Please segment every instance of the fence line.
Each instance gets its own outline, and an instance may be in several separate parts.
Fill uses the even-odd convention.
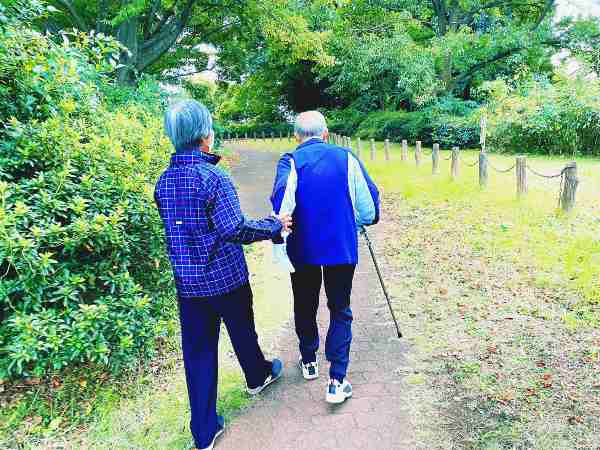
[[[577,165],[575,161],[567,163],[558,174],[545,174],[531,167],[525,156],[516,156],[514,164],[507,168],[496,167],[489,159],[488,153],[482,148],[477,159],[471,162],[461,161],[466,166],[471,168],[479,166],[479,182],[482,189],[486,189],[488,182],[488,168],[502,174],[511,172],[515,169],[516,183],[516,192],[518,197],[524,196],[528,193],[527,173],[546,179],[560,178],[560,186],[558,198],[558,205],[563,211],[568,212],[574,208],[577,189],[580,181],[577,175]],[[432,175],[437,175],[439,171],[440,150],[439,143],[434,143],[432,151],[423,151],[421,141],[416,141],[414,149],[414,159],[416,166],[422,165],[422,156],[431,157],[432,163]],[[461,162],[459,147],[453,147],[448,156],[442,156],[443,160],[450,161],[450,174],[452,179],[457,179],[459,175]],[[328,142],[340,146],[344,146],[352,150],[353,146],[352,138],[348,136],[343,136],[332,132],[328,138]],[[401,161],[408,162],[408,142],[405,138],[401,143]],[[375,140],[371,138],[369,142],[369,157],[373,162],[376,158],[376,147]],[[385,161],[390,161],[390,139],[384,139],[384,155]],[[356,155],[360,158],[363,151],[363,142],[360,137],[356,140]],[[225,139],[235,142],[243,140],[240,135],[227,133]],[[288,142],[292,140],[291,133],[287,133]],[[276,134],[272,132],[270,137],[273,142]],[[283,135],[279,131],[279,140],[283,139]],[[257,140],[257,134],[253,132],[253,138]],[[248,140],[248,136],[246,132],[243,139]],[[262,131],[262,139],[265,140],[265,133]]]

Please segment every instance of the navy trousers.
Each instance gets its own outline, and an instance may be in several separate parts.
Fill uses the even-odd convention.
[[[349,359],[350,348],[352,337],[351,326],[353,318],[350,306],[350,301],[355,265],[316,266],[310,265],[296,267],[296,272],[291,274],[294,303],[295,329],[299,339],[299,348],[304,363],[316,361],[316,355],[319,345],[319,336],[316,318],[322,281],[324,281],[328,307],[330,312],[330,322],[326,340],[325,351],[327,359],[330,363],[330,378],[335,379],[342,382],[346,375]]]
[[[216,407],[218,370],[218,343],[222,319],[225,324],[235,352],[250,388],[256,387],[262,384],[271,370],[271,363],[265,359],[258,342],[255,326],[252,303],[253,295],[248,284],[228,294],[204,298],[179,298],[179,307],[184,365],[191,413],[190,428],[197,447],[202,448],[206,447],[211,443],[218,428]]]

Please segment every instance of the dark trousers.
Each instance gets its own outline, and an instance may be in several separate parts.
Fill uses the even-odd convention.
[[[330,378],[336,379],[341,382],[346,375],[349,359],[350,346],[352,338],[351,327],[353,318],[350,306],[350,298],[355,265],[318,266],[304,265],[296,268],[296,272],[291,274],[294,303],[295,329],[299,339],[300,352],[305,363],[316,361],[316,355],[319,345],[319,336],[316,318],[322,281],[324,281],[328,307],[330,312],[330,322],[326,340],[325,352],[327,359],[330,363]]]
[[[248,386],[252,388],[261,385],[271,369],[271,363],[265,360],[259,344],[255,329],[251,289],[248,284],[230,293],[221,296],[202,298],[179,298],[179,305],[183,355],[191,414],[191,431],[197,447],[204,448],[210,444],[217,430],[217,413],[216,409],[218,365],[218,347],[221,319],[224,321],[235,352],[244,373]]]

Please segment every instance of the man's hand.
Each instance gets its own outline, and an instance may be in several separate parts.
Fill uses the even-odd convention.
[[[283,231],[290,233],[292,231],[292,227],[293,223],[292,216],[289,214],[279,214],[281,215],[276,215],[276,218],[281,222],[283,229]]]

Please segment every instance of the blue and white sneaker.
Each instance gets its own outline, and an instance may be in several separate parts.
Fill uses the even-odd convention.
[[[344,401],[352,396],[352,386],[346,379],[341,383],[337,380],[331,379],[328,385],[326,395],[326,402],[334,404],[339,404],[344,402]]]
[[[268,386],[278,380],[281,376],[283,372],[283,364],[281,360],[275,357],[272,361],[272,365],[271,374],[268,375],[263,384],[257,387],[253,388],[247,387],[247,393],[252,396],[258,395],[260,393]]]
[[[319,377],[318,361],[305,364],[300,355],[299,360],[299,366],[302,372],[304,379],[309,380],[315,379]]]
[[[214,445],[218,437],[220,437],[223,433],[225,429],[224,424],[224,420],[223,416],[217,416],[217,422],[218,428],[209,446],[197,450],[212,450],[214,449]],[[197,449],[192,449],[195,450]]]

